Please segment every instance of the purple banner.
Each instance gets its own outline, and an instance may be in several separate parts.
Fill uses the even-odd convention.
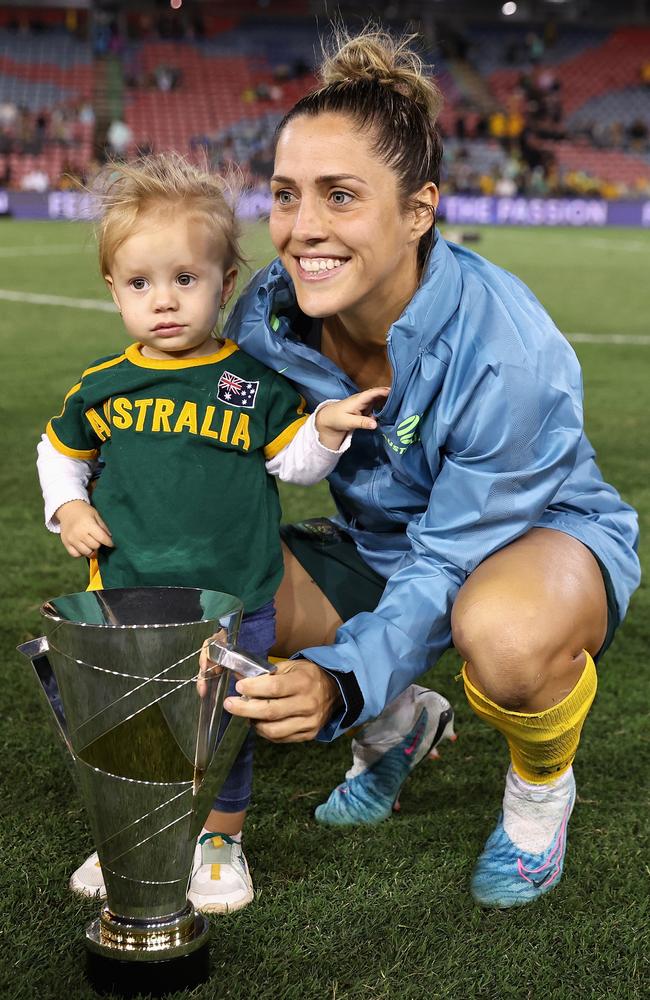
[[[488,197],[465,195],[451,195],[441,198],[439,217],[451,225],[480,225],[598,227],[607,226],[650,227],[650,200],[621,201],[596,199],[562,198]],[[91,195],[78,192],[51,192],[43,193],[0,191],[0,214],[18,219],[42,219],[91,220],[96,217],[96,203]],[[244,194],[239,202],[238,213],[241,218],[252,220],[268,216],[272,202],[270,192],[262,189]]]
[[[490,197],[463,195],[443,196],[440,205],[440,218],[453,225],[475,225],[480,224],[522,226],[555,226],[588,227],[617,226],[650,227],[650,200],[623,201],[595,199],[500,197]]]
[[[42,193],[0,191],[0,215],[25,220],[94,220],[97,216],[97,204],[92,195],[73,191],[57,191]],[[240,200],[237,212],[242,219],[257,219],[269,214],[272,201],[269,191],[255,191],[246,193]]]

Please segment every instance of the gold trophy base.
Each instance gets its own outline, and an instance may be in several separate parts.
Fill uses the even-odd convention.
[[[97,993],[111,993],[126,997],[136,996],[143,993],[156,997],[197,986],[209,977],[209,922],[189,904],[182,912],[169,918],[145,921],[124,920],[117,917],[104,907],[100,917],[91,923],[86,929],[87,976]]]

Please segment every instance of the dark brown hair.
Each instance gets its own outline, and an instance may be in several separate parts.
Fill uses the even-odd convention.
[[[412,47],[414,34],[396,38],[377,27],[369,26],[360,35],[350,36],[342,29],[335,30],[331,53],[325,52],[320,72],[322,86],[299,100],[281,121],[276,131],[276,140],[286,125],[297,116],[316,116],[323,113],[339,113],[348,116],[358,128],[371,134],[371,149],[396,175],[403,209],[416,208],[421,204],[413,196],[429,181],[439,184],[442,141],[436,121],[442,105],[442,96],[435,82],[427,75],[421,59]],[[432,246],[435,220],[434,211],[431,228],[421,237],[418,249],[418,261],[423,264]]]

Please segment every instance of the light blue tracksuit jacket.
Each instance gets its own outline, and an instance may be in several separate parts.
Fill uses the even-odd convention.
[[[636,551],[638,533],[636,513],[601,476],[583,426],[581,371],[573,350],[529,289],[517,278],[474,253],[438,238],[418,291],[388,333],[388,354],[393,372],[392,388],[374,431],[355,431],[351,446],[328,479],[342,525],[352,536],[363,559],[389,581],[375,612],[358,614],[340,628],[333,645],[304,650],[306,656],[330,671],[354,672],[365,703],[356,725],[377,716],[386,705],[438,659],[451,642],[450,617],[455,596],[470,572],[485,558],[537,525],[561,530],[585,543],[609,570],[621,619],[641,576]],[[343,398],[359,389],[337,366],[294,334],[304,319],[297,309],[292,282],[278,260],[256,274],[236,305],[225,332],[246,351],[293,381],[313,408],[326,398]],[[340,733],[343,713],[318,736],[327,741]]]

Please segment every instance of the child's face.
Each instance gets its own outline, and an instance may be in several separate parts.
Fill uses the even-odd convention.
[[[222,251],[205,221],[178,209],[173,216],[152,212],[143,218],[139,226],[115,252],[110,274],[105,277],[129,334],[143,345],[143,355],[153,358],[190,358],[213,354],[216,348],[211,333],[217,322],[220,308],[233,292],[237,270],[231,267],[224,273]]]

